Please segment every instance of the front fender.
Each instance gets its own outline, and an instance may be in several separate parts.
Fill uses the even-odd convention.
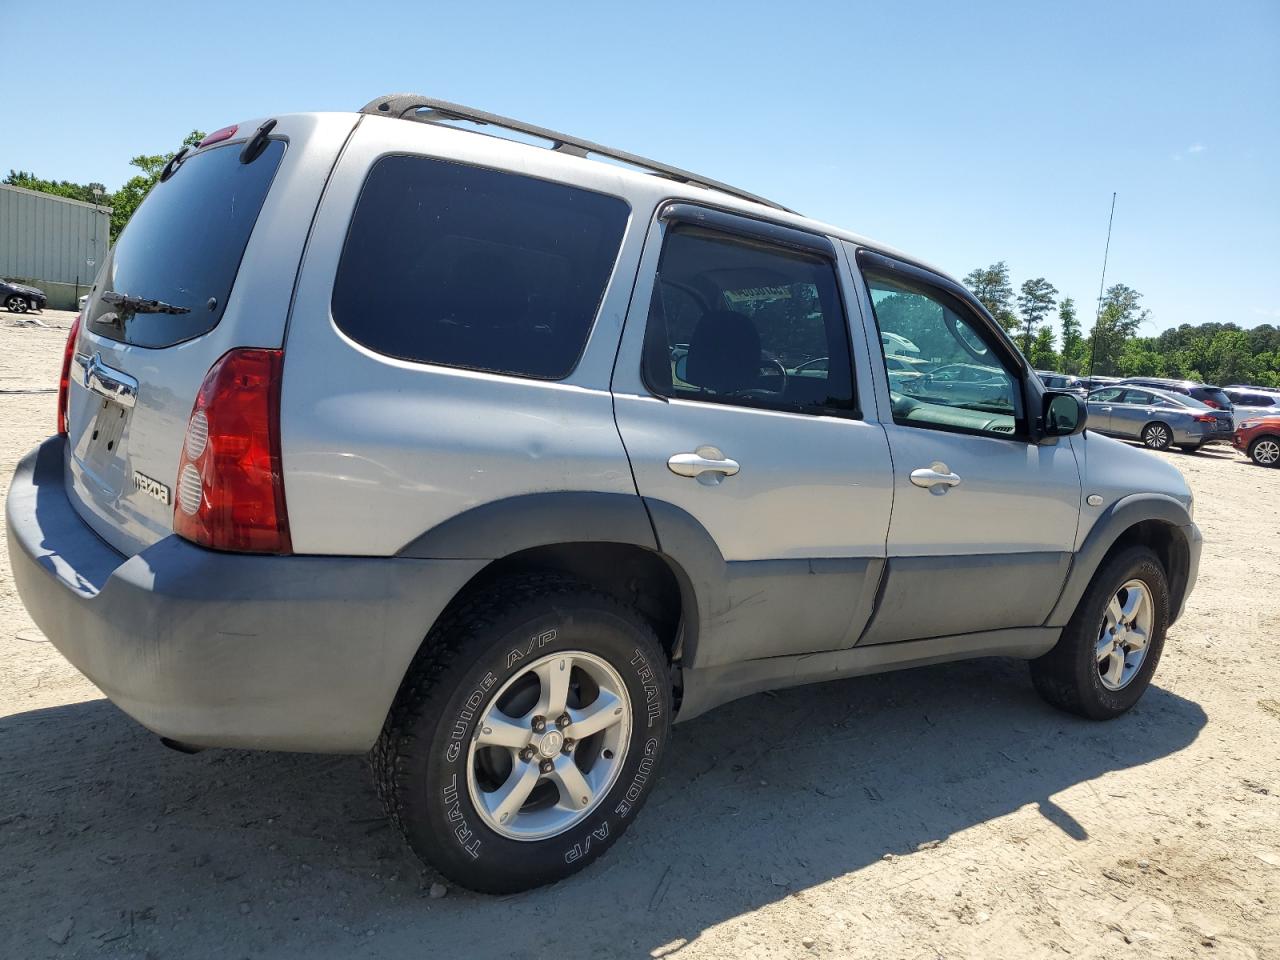
[[[1045,626],[1060,627],[1066,625],[1095,574],[1110,551],[1125,534],[1141,523],[1154,521],[1168,527],[1180,554],[1185,550],[1186,562],[1168,571],[1172,606],[1171,622],[1179,616],[1197,574],[1201,542],[1201,535],[1184,504],[1171,496],[1153,493],[1140,493],[1124,497],[1114,503],[1098,517],[1073,558],[1071,567],[1058,601],[1045,622]]]

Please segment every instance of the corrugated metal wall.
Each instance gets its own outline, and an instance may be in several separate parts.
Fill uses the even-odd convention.
[[[0,276],[38,281],[90,285],[109,249],[110,231],[109,209],[11,186],[0,184]]]

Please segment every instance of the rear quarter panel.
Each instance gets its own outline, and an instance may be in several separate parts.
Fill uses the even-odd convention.
[[[470,508],[511,496],[566,490],[636,495],[627,457],[614,423],[609,381],[643,239],[635,226],[646,224],[652,208],[633,210],[617,262],[582,358],[565,381],[542,381],[399,360],[373,352],[345,336],[334,323],[330,307],[334,281],[349,222],[368,171],[378,158],[392,154],[435,156],[569,183],[630,199],[608,165],[552,155],[547,151],[443,127],[365,116],[351,138],[325,193],[306,255],[287,332],[281,416],[282,456],[293,547],[297,553],[384,556],[394,554],[421,534]]]

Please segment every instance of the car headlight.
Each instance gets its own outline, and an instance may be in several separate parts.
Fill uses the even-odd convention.
[[[1259,425],[1261,421],[1257,420],[1248,420],[1243,422],[1239,425],[1239,429],[1250,429]]]

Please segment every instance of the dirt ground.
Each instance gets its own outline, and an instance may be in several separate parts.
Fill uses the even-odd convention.
[[[1198,586],[1170,638],[1154,685],[1132,713],[1107,725],[1076,720],[1044,706],[1031,689],[1024,664],[991,660],[934,667],[752,697],[676,728],[666,773],[638,822],[601,862],[562,884],[524,895],[493,899],[437,886],[383,819],[363,758],[212,751],[189,757],[171,752],[102,697],[35,629],[14,592],[6,558],[0,568],[0,957],[520,957],[1107,957],[1280,957],[1280,499],[1280,472],[1255,467],[1225,447],[1194,455],[1168,454],[1194,487],[1206,541]],[[0,484],[6,489],[18,458],[53,429],[57,368],[70,315],[48,313],[49,330],[0,323]]]

